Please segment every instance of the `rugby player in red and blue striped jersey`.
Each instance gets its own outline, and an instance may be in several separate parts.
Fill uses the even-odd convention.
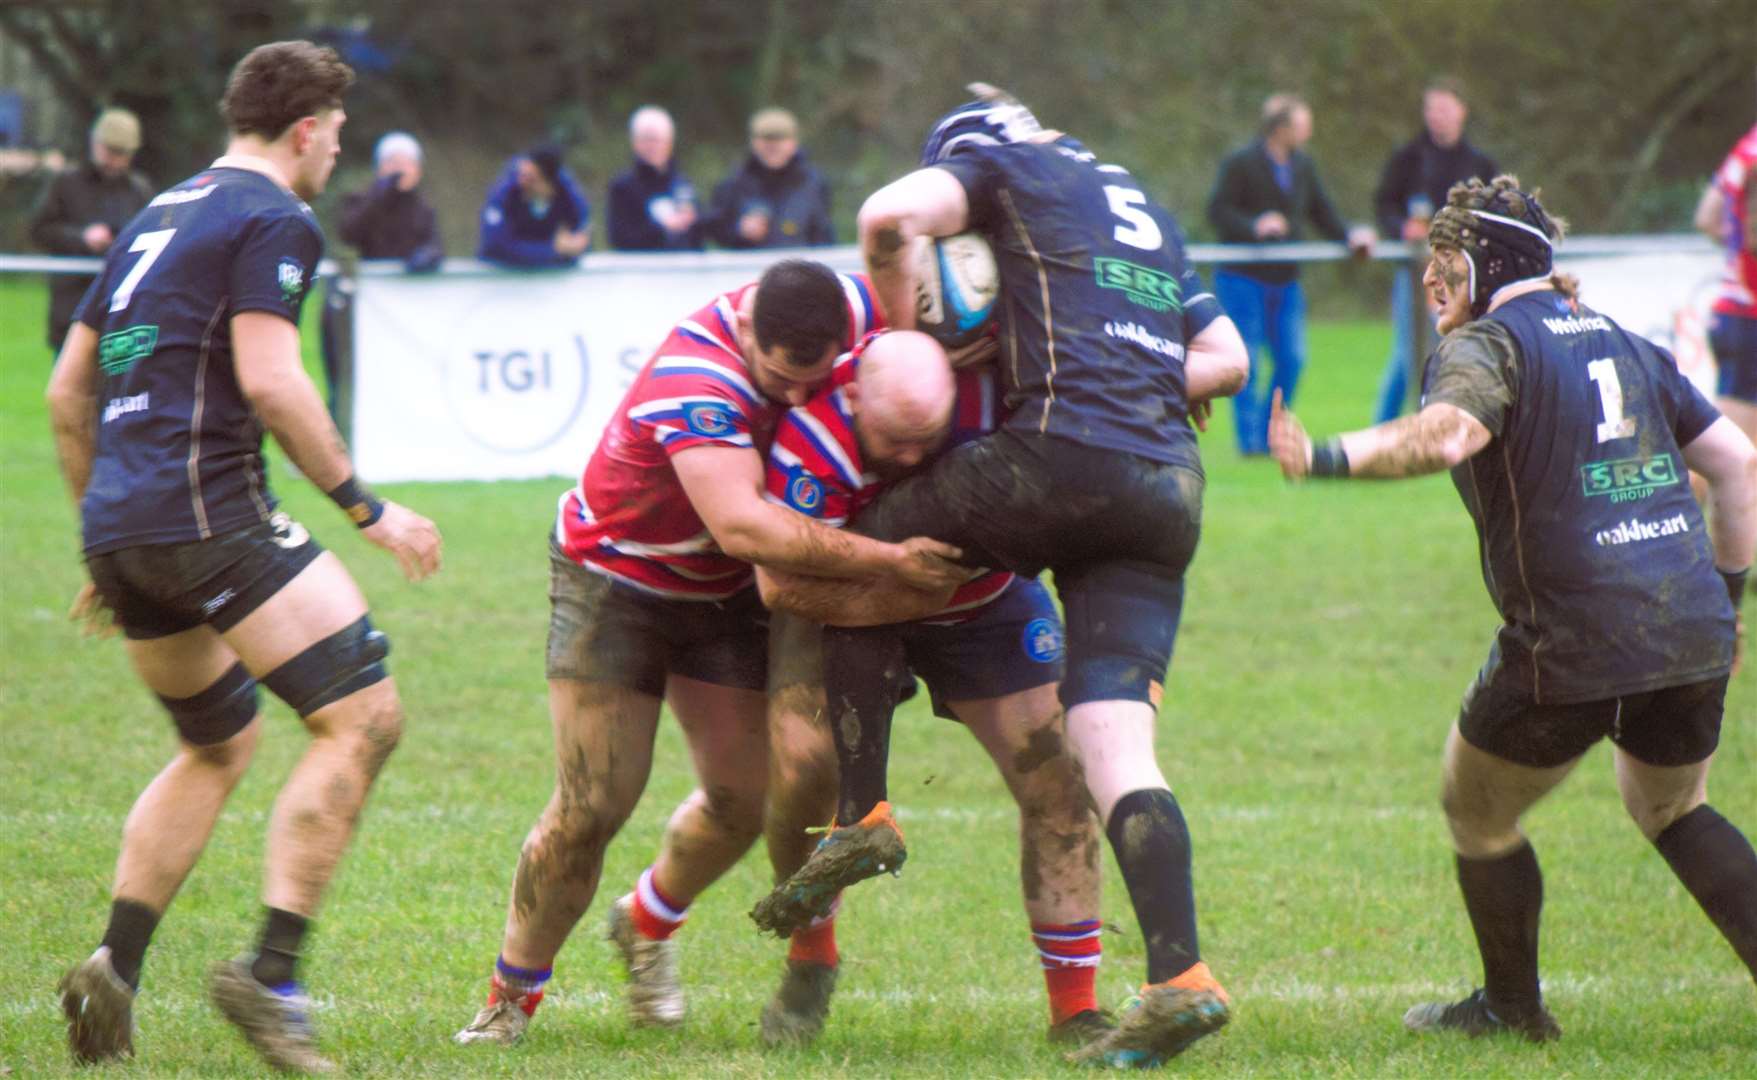
[[[956,549],[927,540],[883,544],[814,523],[763,499],[764,455],[781,411],[802,402],[828,377],[832,363],[879,320],[867,282],[803,259],[772,265],[757,283],[726,294],[679,323],[636,378],[575,487],[563,496],[551,544],[551,616],[546,667],[558,764],[555,794],[524,842],[488,1002],[457,1040],[517,1042],[541,998],[554,956],[595,894],[605,848],[632,810],[648,778],[661,701],[668,702],[689,742],[701,784],[672,817],[659,857],[610,913],[611,933],[630,969],[629,1005],[636,1023],[675,1024],[684,1011],[671,936],[694,898],[741,857],[761,830],[767,771],[766,703],[768,630],[748,564],[755,559],[810,574],[856,564],[884,580],[933,588],[965,576],[945,561]]]
[[[989,753],[1020,806],[1025,904],[1050,995],[1052,1039],[1083,1041],[1109,1028],[1094,998],[1096,969],[1100,959],[1098,833],[1064,742],[1056,686],[1061,676],[1061,622],[1045,589],[1036,580],[998,571],[981,574],[948,594],[890,594],[858,582],[873,619],[922,616],[902,629],[889,664],[899,672],[911,669],[928,683],[936,714],[963,722]],[[923,333],[887,332],[873,335],[837,364],[828,387],[782,418],[768,460],[768,499],[830,525],[844,525],[887,484],[939,451],[993,431],[999,426],[999,396],[993,367],[952,370],[941,347]],[[765,831],[777,881],[789,878],[808,859],[815,841],[802,826],[821,823],[834,813],[837,787],[835,745],[825,720],[821,628],[807,618],[847,615],[847,585],[757,567],[757,576],[774,625],[770,811]],[[832,912],[795,934],[784,983],[762,1016],[762,1036],[772,1044],[809,1041],[822,1027],[837,974]]]

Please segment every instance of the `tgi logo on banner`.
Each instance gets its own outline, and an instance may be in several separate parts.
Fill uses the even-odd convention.
[[[515,341],[462,346],[448,359],[445,383],[448,404],[458,424],[471,439],[486,449],[507,454],[525,454],[547,447],[566,435],[579,419],[587,400],[590,378],[589,352],[584,336],[576,333],[559,341]]]

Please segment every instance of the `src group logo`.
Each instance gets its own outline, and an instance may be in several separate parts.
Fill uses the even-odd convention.
[[[1022,643],[1025,652],[1033,661],[1048,664],[1062,659],[1064,644],[1061,629],[1054,619],[1036,618],[1027,623],[1024,629]]]
[[[814,476],[801,469],[794,471],[787,481],[785,496],[788,505],[808,515],[817,516],[822,509],[824,500],[824,491],[822,483]]]

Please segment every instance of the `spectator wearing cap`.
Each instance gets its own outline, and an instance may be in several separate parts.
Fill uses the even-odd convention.
[[[753,115],[750,125],[750,154],[714,191],[708,225],[709,237],[722,246],[741,249],[832,245],[834,241],[827,183],[799,148],[797,119],[788,110],[767,107]]]
[[[130,166],[141,144],[141,129],[137,117],[127,109],[113,108],[102,111],[90,131],[89,159],[54,176],[30,218],[29,232],[33,241],[45,251],[58,255],[101,256],[107,251],[116,234],[147,205],[153,194],[148,180]],[[81,298],[94,277],[85,275],[56,275],[51,278],[47,343],[58,352]]]
[[[572,266],[589,244],[590,204],[571,172],[564,166],[560,147],[544,143],[512,159],[489,192],[481,214],[478,258],[506,266],[530,268]]]
[[[611,247],[631,251],[700,250],[704,242],[694,186],[676,168],[674,156],[675,128],[670,114],[660,106],[648,105],[636,110],[629,120],[629,138],[634,159],[629,168],[611,180],[608,193],[607,225]]]
[[[1350,226],[1340,216],[1323,188],[1313,161],[1303,150],[1313,131],[1311,108],[1294,94],[1277,93],[1264,101],[1257,138],[1223,159],[1206,211],[1222,243],[1261,244],[1296,242],[1303,239],[1308,222],[1325,238],[1347,243],[1358,255],[1367,252],[1375,238],[1371,226]],[[1239,451],[1246,456],[1267,455],[1270,400],[1277,390],[1288,404],[1294,399],[1305,358],[1305,300],[1297,262],[1229,264],[1214,274],[1214,292],[1240,331],[1251,359],[1249,380],[1233,401]],[[1266,351],[1274,367],[1272,377],[1263,379],[1259,353]]]
[[[1464,136],[1468,110],[1462,84],[1448,77],[1431,81],[1422,94],[1423,130],[1393,153],[1385,165],[1373,199],[1380,233],[1399,238],[1424,250],[1429,222],[1437,209],[1446,206],[1448,190],[1455,184],[1474,178],[1488,182],[1501,173],[1496,162],[1469,142]],[[1406,403],[1415,347],[1415,296],[1426,256],[1394,276],[1391,296],[1393,344],[1381,385],[1374,423],[1386,423],[1401,414]]]
[[[367,189],[346,195],[341,203],[339,232],[343,241],[358,248],[362,259],[404,259],[412,271],[436,268],[443,254],[435,211],[418,190],[423,177],[424,154],[421,145],[412,135],[398,131],[381,136],[374,150],[375,182]]]

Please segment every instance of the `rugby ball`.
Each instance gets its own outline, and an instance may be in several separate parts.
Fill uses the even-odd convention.
[[[967,232],[943,238],[924,238],[915,248],[917,328],[950,349],[973,343],[987,331],[995,316],[1000,284],[994,254],[989,244],[979,233]]]

